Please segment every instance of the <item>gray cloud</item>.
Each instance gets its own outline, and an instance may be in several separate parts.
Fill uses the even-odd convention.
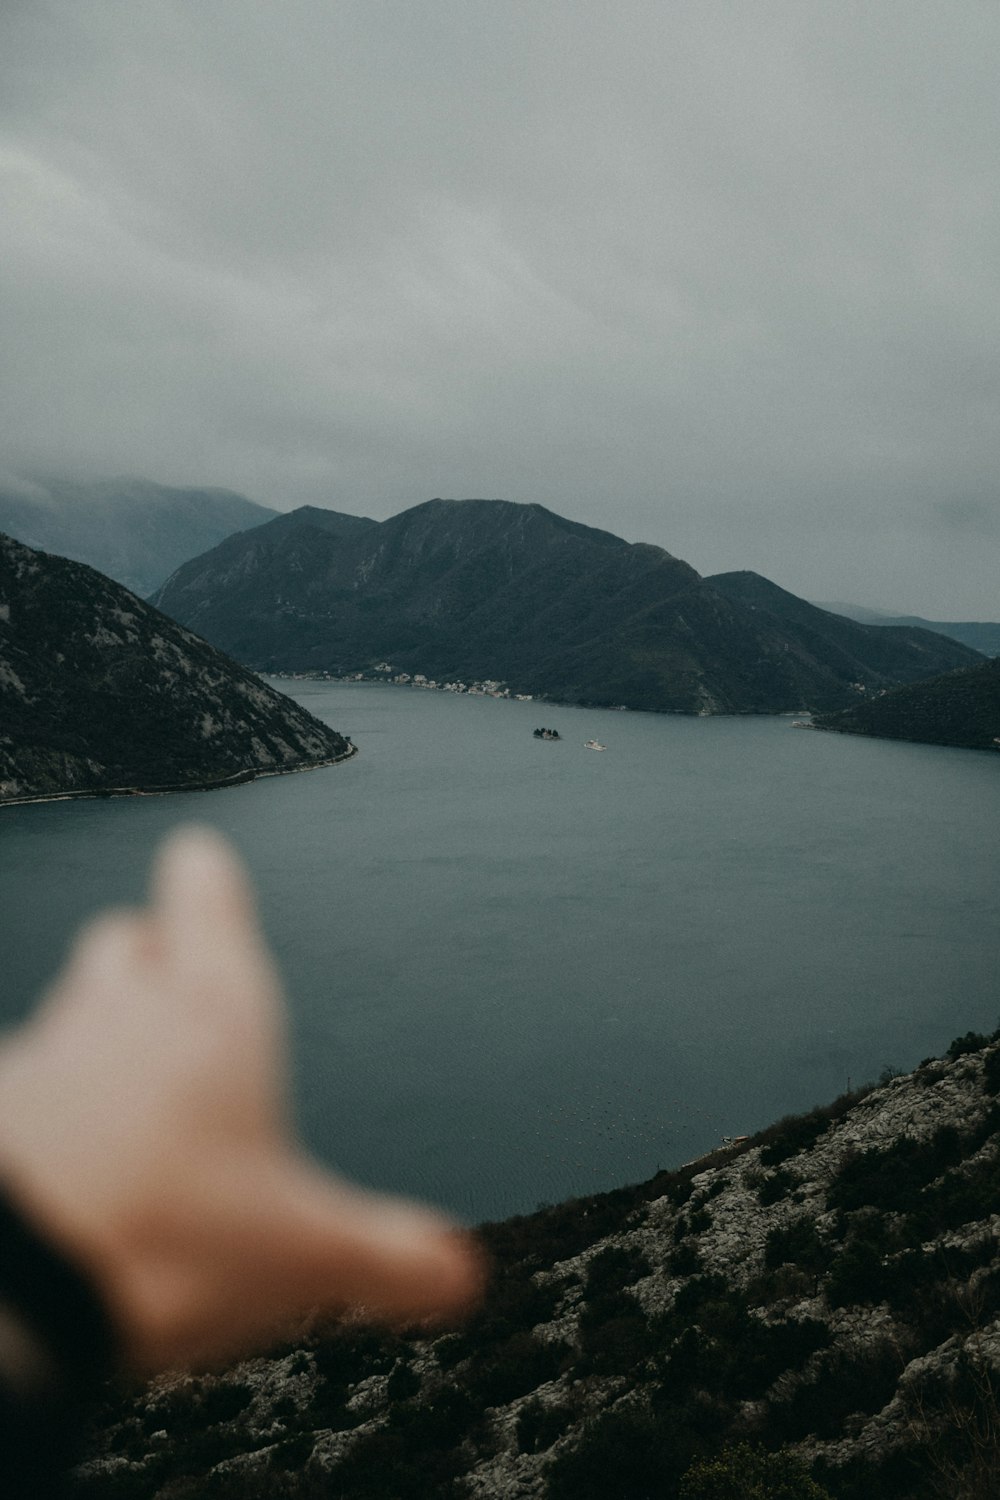
[[[168,483],[222,483],[279,508],[310,501],[382,517],[432,495],[497,495],[540,503],[682,554],[704,572],[749,565],[799,592],[950,618],[999,614],[992,549],[1000,522],[997,475],[1000,219],[996,164],[999,12],[984,0],[948,8],[926,0],[822,0],[549,1],[373,0],[171,0],[146,8],[126,0],[20,0],[0,19],[0,330],[5,356],[0,386],[9,470],[92,476],[131,472]]]

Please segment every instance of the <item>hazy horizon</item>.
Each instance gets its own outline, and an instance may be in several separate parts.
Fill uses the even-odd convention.
[[[997,192],[999,10],[979,4],[946,10],[928,0],[769,0],[744,8],[727,1],[569,0],[487,7],[478,0],[247,3],[16,0],[0,18],[0,310],[4,342],[0,484],[46,473],[87,481],[125,474],[171,486],[223,486],[280,511],[308,503],[382,519],[434,496],[493,496],[528,503],[672,552],[705,574],[752,568],[797,594],[938,619],[997,619],[1000,196]]]
[[[933,616],[928,611],[917,608],[895,608],[890,600],[876,600],[855,598],[832,601],[815,597],[809,601],[820,607],[836,612],[842,609],[850,609],[854,608],[870,610],[874,614],[883,614],[887,617],[911,615],[926,619],[939,619],[959,623],[959,616]],[[41,499],[45,484],[59,482],[73,484],[78,482],[61,475],[58,482],[54,476],[36,476],[22,484],[21,491],[25,498]],[[150,483],[131,476],[117,476],[105,481],[108,485],[125,485]],[[705,569],[699,568],[696,560],[689,557],[682,558],[704,577],[711,577],[712,573]],[[781,587],[788,587],[790,592],[796,592],[780,578],[769,573],[762,574]],[[1000,608],[990,616],[982,615],[974,618],[986,623],[993,623]],[[505,498],[503,497],[473,497],[425,497],[425,499],[437,498],[448,499]],[[203,486],[194,488],[216,488],[227,493],[239,494],[225,486]],[[576,520],[579,518],[568,515],[565,519]],[[321,506],[326,509],[340,509],[337,507]],[[630,540],[645,541],[641,536]],[[0,475],[0,489],[5,480]],[[360,510],[346,513],[360,515]],[[712,571],[740,571],[739,569],[719,570]],[[598,526],[599,529],[609,530],[613,528]],[[419,505],[424,501],[418,500],[413,505]],[[594,525],[598,523],[591,521],[584,524]],[[243,495],[242,499],[252,499],[252,497]],[[297,507],[287,507],[286,511]],[[378,519],[391,519],[387,516]],[[752,571],[762,572],[761,568]]]

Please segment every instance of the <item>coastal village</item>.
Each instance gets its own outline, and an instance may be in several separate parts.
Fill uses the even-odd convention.
[[[421,673],[395,672],[391,663],[381,662],[369,669],[345,673],[325,671],[275,672],[266,675],[289,680],[310,680],[352,682],[379,682],[474,696],[482,696],[526,702],[533,701],[533,694],[513,693],[504,682],[492,679],[477,680],[470,683],[459,681],[440,682]]]

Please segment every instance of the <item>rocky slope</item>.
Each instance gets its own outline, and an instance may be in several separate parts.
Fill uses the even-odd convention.
[[[828,1495],[843,1500],[985,1499],[1000,1490],[1000,1049],[994,1037],[967,1035],[907,1076],[893,1077],[638,1186],[561,1205],[481,1231],[496,1265],[487,1305],[466,1329],[437,1337],[380,1336],[349,1326],[215,1376],[164,1376],[145,1389],[110,1394],[75,1487],[78,1500],[291,1497],[547,1497],[552,1500],[630,1500],[719,1491],[678,1487],[697,1461],[748,1439],[775,1453],[789,1448],[822,1489],[781,1489],[782,1496]]]
[[[349,742],[283,695],[109,579],[86,566],[37,552],[0,534],[0,802],[51,795],[86,795],[113,789],[149,789],[206,785],[325,763],[351,753]]]
[[[18,538],[29,546],[89,564],[144,597],[149,594],[184,561],[212,547],[234,532],[264,523],[276,513],[226,489],[174,489],[146,481],[122,479],[97,483],[76,483],[54,480],[0,486],[0,531]]]
[[[968,748],[1000,750],[1000,658],[994,658],[976,667],[960,670],[887,692],[838,713],[815,717],[814,727],[840,732]]]
[[[974,652],[925,631],[886,632],[837,619],[788,596],[773,586],[768,606],[749,602],[723,580],[703,580],[690,566],[657,547],[638,544],[568,521],[534,504],[434,500],[380,523],[305,508],[236,537],[180,568],[154,596],[153,603],[256,669],[350,673],[387,661],[397,672],[421,673],[439,680],[493,678],[516,690],[563,701],[679,712],[770,712],[841,707],[867,692],[978,660]]]

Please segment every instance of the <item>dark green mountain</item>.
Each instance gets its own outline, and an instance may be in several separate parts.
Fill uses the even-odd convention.
[[[47,480],[20,487],[0,487],[0,530],[32,547],[87,563],[145,597],[185,560],[202,552],[234,532],[263,523],[276,513],[226,489],[174,489],[135,479],[83,484]]]
[[[850,674],[867,689],[892,683],[917,681],[939,671],[943,639],[936,632],[917,626],[868,626],[823,610],[790,593],[755,572],[743,571],[710,576],[704,582],[752,611],[760,619],[768,617],[793,636],[803,651],[824,664],[840,681]],[[961,662],[953,661],[952,665],[970,665],[980,659],[979,654],[968,647]]]
[[[36,551],[0,534],[0,801],[64,794],[85,795],[108,790],[194,787],[326,763],[352,753],[348,741],[245,669],[90,567]]]
[[[977,621],[935,621],[913,616],[892,616],[883,612],[853,605],[828,603],[817,606],[863,623],[885,627],[899,626],[923,628],[952,638],[987,656],[1000,656],[1000,623]]]
[[[1000,658],[995,658],[975,667],[952,672],[905,687],[898,688],[835,714],[817,716],[815,727],[848,733],[978,749],[1000,749]]]
[[[365,671],[384,660],[397,672],[419,672],[438,680],[496,678],[516,690],[562,701],[680,712],[766,712],[842,706],[855,700],[859,684],[870,690],[975,661],[974,652],[924,632],[883,632],[842,621],[839,635],[833,618],[759,580],[773,595],[767,608],[744,600],[731,580],[703,580],[690,566],[655,546],[637,544],[564,519],[540,507],[493,500],[433,500],[381,523],[305,508],[235,537],[181,567],[153,597],[154,603],[248,665],[271,670]]]

